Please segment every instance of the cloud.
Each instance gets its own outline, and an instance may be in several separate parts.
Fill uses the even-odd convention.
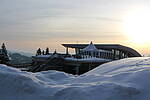
[[[61,41],[65,41],[65,39],[69,40],[74,38],[74,41],[80,39],[80,41],[85,40],[96,39],[94,38],[101,40],[105,39],[107,41],[108,37],[112,42],[114,38],[118,38],[118,40],[123,36],[121,32],[118,27],[119,26],[121,25],[123,16],[129,8],[133,6],[133,4],[141,4],[141,3],[149,5],[149,1],[148,0],[142,1],[144,0],[123,0],[125,1],[119,0],[64,0],[0,0],[0,40],[3,41],[13,41],[17,42],[24,41],[22,42],[30,41],[34,41],[34,43],[40,41],[49,40],[47,39],[55,40],[59,39]]]

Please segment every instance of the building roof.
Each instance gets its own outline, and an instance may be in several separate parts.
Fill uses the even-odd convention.
[[[139,53],[135,50],[129,47],[118,44],[95,44],[95,46],[97,49],[108,50],[112,50],[112,49],[121,51],[129,54],[127,55],[130,57],[141,57],[141,54]],[[73,48],[83,49],[89,45],[90,44],[62,44],[64,47]]]
[[[91,42],[88,46],[81,50],[84,51],[98,51],[98,50],[92,42],[91,40]]]

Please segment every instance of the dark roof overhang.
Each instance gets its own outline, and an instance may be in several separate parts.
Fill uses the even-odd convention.
[[[141,54],[139,53],[135,50],[129,47],[118,44],[93,44],[95,45],[97,49],[110,50],[115,49],[113,50],[118,50],[129,54],[127,55],[130,57],[141,57]],[[62,44],[64,47],[73,48],[83,49],[84,48],[90,44]]]

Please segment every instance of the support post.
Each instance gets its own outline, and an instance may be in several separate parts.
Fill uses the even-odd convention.
[[[116,55],[116,50],[114,48],[113,58],[115,61]]]
[[[79,49],[77,48],[75,48],[75,51],[76,55],[79,54]]]
[[[79,66],[76,66],[76,75],[79,75]]]
[[[68,47],[66,47],[66,54],[69,54],[68,49]]]

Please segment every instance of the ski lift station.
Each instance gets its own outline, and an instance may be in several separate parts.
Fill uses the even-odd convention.
[[[89,44],[62,44],[66,49],[66,50],[65,54],[55,53],[48,56],[46,55],[40,55],[33,57],[34,62],[37,67],[35,67],[36,71],[40,71],[44,69],[45,70],[50,69],[62,71],[73,74],[77,74],[79,75],[84,73],[100,65],[101,64],[115,60],[117,60],[130,57],[141,57],[141,56],[136,50],[132,49],[132,48],[117,44],[93,44],[92,42]],[[71,48],[75,50],[75,52],[74,54],[70,54],[69,49]],[[37,64],[39,64],[40,67],[38,68]]]
[[[69,69],[71,67],[67,67],[68,66],[76,66],[74,70],[77,70],[74,72],[81,74],[90,70],[96,67],[101,64],[115,60],[117,60],[130,57],[141,57],[141,56],[137,51],[133,49],[122,45],[116,44],[93,44],[92,42],[89,44],[62,44],[66,49],[66,54],[69,54],[69,48],[75,49],[75,55],[73,55],[70,57],[66,57],[65,60],[65,67],[66,67],[68,68],[67,72],[68,71],[72,70],[74,68]]]

